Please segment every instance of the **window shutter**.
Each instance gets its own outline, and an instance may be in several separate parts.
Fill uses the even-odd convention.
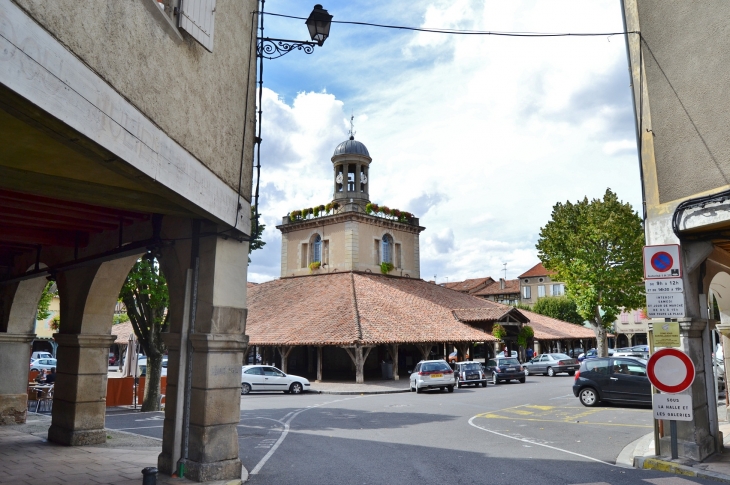
[[[206,49],[211,52],[213,48],[214,24],[216,5],[216,0],[181,0],[179,23],[180,28],[186,31],[202,45]]]

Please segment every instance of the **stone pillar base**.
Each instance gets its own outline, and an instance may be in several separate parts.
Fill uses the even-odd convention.
[[[242,462],[238,459],[220,461],[209,463],[201,463],[188,460],[184,460],[185,472],[185,478],[199,482],[204,482],[220,480],[240,479],[242,474]]]
[[[715,452],[716,446],[715,440],[710,436],[705,436],[699,443],[682,440],[678,440],[678,455],[680,458],[689,459],[700,462],[706,459]],[[671,436],[660,437],[660,445],[661,455],[667,457],[671,456]],[[668,432],[668,422],[665,422],[665,432]]]
[[[60,444],[71,446],[81,446],[98,444],[102,444],[106,442],[107,433],[105,429],[81,430],[68,430],[54,424],[49,428],[48,435],[48,440]]]
[[[27,412],[27,394],[6,394],[4,395],[0,395],[0,425],[24,424],[26,422]]]

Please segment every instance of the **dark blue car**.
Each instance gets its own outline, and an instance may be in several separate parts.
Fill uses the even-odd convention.
[[[600,401],[623,403],[651,404],[651,387],[646,372],[646,360],[628,357],[606,357],[585,360],[576,374],[573,387],[574,394],[584,406],[595,407]]]

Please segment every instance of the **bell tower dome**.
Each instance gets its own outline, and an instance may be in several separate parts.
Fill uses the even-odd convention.
[[[363,206],[369,202],[369,166],[372,160],[367,149],[364,144],[354,139],[354,134],[337,146],[331,159],[334,173],[334,189],[333,200],[342,203],[352,202]]]

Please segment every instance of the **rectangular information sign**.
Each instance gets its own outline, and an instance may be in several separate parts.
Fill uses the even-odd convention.
[[[647,316],[650,318],[680,318],[685,316],[685,302],[683,293],[646,293],[647,309]]]
[[[685,394],[653,394],[653,410],[655,419],[683,421],[692,421],[693,417],[692,396]]]
[[[655,323],[653,326],[653,336],[654,346],[658,348],[676,348],[680,347],[680,331],[678,322],[665,322],[661,323]]]
[[[646,293],[682,293],[684,289],[683,284],[683,279],[679,278],[666,278],[664,279],[645,280],[645,285]]]

